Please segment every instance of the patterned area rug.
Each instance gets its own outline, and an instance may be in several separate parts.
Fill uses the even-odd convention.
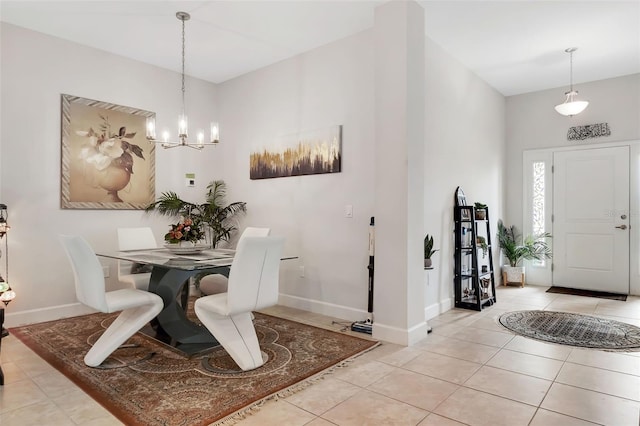
[[[102,364],[112,367],[139,361],[123,368],[103,369],[90,368],[84,365],[83,358],[91,345],[116,315],[94,314],[15,328],[9,331],[70,379],[127,425],[202,425],[233,420],[270,397],[284,395],[306,386],[334,367],[344,365],[348,359],[377,345],[376,342],[322,329],[267,315],[255,313],[255,323],[262,350],[268,355],[268,361],[261,367],[252,371],[229,374],[221,371],[238,368],[221,346],[203,356],[189,358],[175,349],[139,333],[128,341],[141,347],[119,349]],[[149,360],[143,358],[150,352],[156,353]]]
[[[583,347],[610,350],[640,350],[640,328],[626,323],[592,316],[565,312],[543,311],[517,311],[506,313],[500,316],[499,321],[503,326],[518,334],[547,342]]]

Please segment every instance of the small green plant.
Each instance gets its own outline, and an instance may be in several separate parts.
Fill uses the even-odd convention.
[[[428,234],[427,234],[424,239],[424,259],[430,259],[433,254],[439,250],[437,249],[433,249],[434,242],[433,237]]]
[[[486,256],[488,252],[488,245],[484,236],[477,236],[476,239],[476,246],[482,249],[482,258],[484,259]]]
[[[487,205],[479,202],[475,202],[477,203],[474,203],[475,208],[478,209],[486,209],[487,207]]]
[[[510,266],[515,267],[523,260],[537,260],[550,259],[552,254],[551,249],[545,239],[551,238],[551,233],[544,233],[532,236],[528,236],[523,239],[514,226],[506,227],[501,220],[498,223],[498,232],[497,236],[499,245],[509,262]]]

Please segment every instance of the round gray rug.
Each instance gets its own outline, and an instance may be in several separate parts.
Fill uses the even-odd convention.
[[[613,350],[640,350],[640,328],[623,322],[586,315],[565,312],[543,311],[516,311],[506,313],[500,316],[499,321],[503,326],[516,333],[524,336],[548,342],[583,347]]]

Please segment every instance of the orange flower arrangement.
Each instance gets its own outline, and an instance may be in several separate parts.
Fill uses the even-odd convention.
[[[205,234],[202,230],[199,221],[194,221],[192,218],[188,217],[176,224],[170,225],[171,229],[164,237],[165,241],[172,243],[179,243],[182,241],[187,241],[195,243],[205,238]]]

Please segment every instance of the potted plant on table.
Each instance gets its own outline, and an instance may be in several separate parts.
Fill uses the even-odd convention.
[[[208,233],[208,242],[212,248],[216,247],[220,241],[229,241],[233,232],[237,229],[235,220],[238,214],[246,212],[246,202],[234,202],[225,206],[226,184],[220,179],[212,182],[207,186],[206,201],[201,204],[193,203],[183,200],[174,192],[165,192],[145,209],[146,213],[156,212],[160,215],[174,217],[183,217],[182,222],[172,226],[172,230],[165,237],[169,236],[168,242],[172,239],[171,232],[175,232],[180,225],[184,225],[187,220],[191,221],[190,228]]]
[[[517,282],[524,286],[525,267],[519,264],[524,260],[537,260],[550,259],[553,253],[546,240],[551,237],[551,233],[544,233],[523,238],[517,231],[514,226],[506,227],[500,220],[498,223],[498,243],[504,255],[508,260],[510,264],[502,266],[503,276],[503,285],[512,282]]]
[[[424,240],[424,268],[428,268],[432,267],[432,261],[431,257],[434,253],[438,251],[438,249],[433,249],[434,242],[433,237],[426,233]]]

